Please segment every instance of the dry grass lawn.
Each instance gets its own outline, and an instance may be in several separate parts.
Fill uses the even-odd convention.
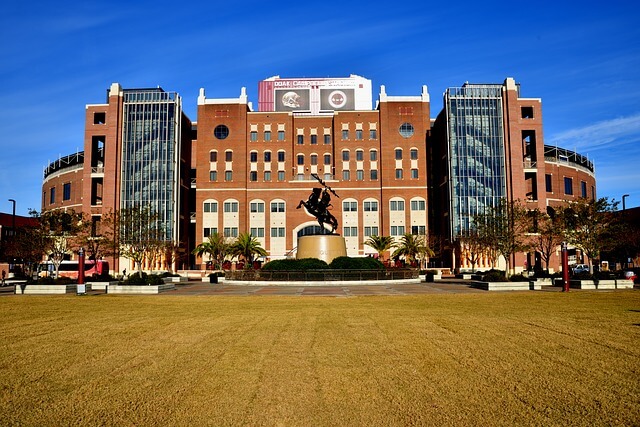
[[[342,298],[310,297],[126,296],[33,296],[0,298],[0,317],[3,321],[0,342],[0,425],[43,426],[75,425],[144,426],[265,425],[269,426],[382,425],[486,426],[557,425],[640,425],[640,291],[605,292],[530,292]]]

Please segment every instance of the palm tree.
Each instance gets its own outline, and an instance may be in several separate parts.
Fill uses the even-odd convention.
[[[207,240],[196,246],[192,253],[197,256],[201,257],[206,254],[214,261],[214,269],[219,269],[224,259],[230,252],[230,245],[224,235],[215,232],[210,234]]]
[[[397,249],[393,252],[392,256],[393,258],[404,257],[406,261],[410,263],[414,261],[434,255],[434,253],[427,244],[424,236],[417,235],[413,235],[409,233],[405,233],[398,244],[396,244]]]
[[[241,233],[230,247],[230,253],[235,256],[243,257],[247,264],[247,268],[251,268],[253,263],[254,255],[266,256],[267,252],[261,245],[259,241],[249,233]]]
[[[394,239],[390,236],[384,236],[372,235],[363,243],[369,246],[375,250],[378,254],[380,261],[383,261],[383,253],[393,248],[395,245]]]

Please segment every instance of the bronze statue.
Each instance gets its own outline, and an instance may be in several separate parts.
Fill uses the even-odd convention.
[[[332,206],[330,202],[331,198],[330,193],[338,197],[334,190],[315,174],[310,175],[320,182],[324,188],[313,188],[312,192],[309,196],[307,201],[301,200],[297,208],[298,209],[302,206],[304,206],[310,214],[316,217],[321,228],[324,233],[324,223],[329,224],[331,228],[330,234],[333,234],[338,225],[337,219],[329,212],[329,208]]]

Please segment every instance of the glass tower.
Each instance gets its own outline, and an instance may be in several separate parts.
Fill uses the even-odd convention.
[[[474,215],[485,212],[486,207],[495,206],[500,199],[506,197],[505,157],[503,108],[503,85],[481,85],[468,83],[461,87],[447,89],[444,96],[447,121],[447,132],[449,167],[449,184],[452,237],[468,235]]]
[[[157,215],[160,227],[167,241],[178,241],[177,231],[179,192],[179,171],[180,135],[181,99],[178,94],[158,89],[138,89],[124,90],[123,115],[121,196],[121,208],[148,207]]]

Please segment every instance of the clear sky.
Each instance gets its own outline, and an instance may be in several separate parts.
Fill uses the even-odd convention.
[[[26,215],[29,208],[40,210],[43,169],[57,158],[83,150],[85,105],[105,103],[107,90],[113,81],[126,88],[157,87],[182,94],[185,113],[195,121],[198,90],[204,86],[208,98],[237,97],[244,86],[256,109],[258,81],[277,74],[283,77],[343,77],[356,74],[372,80],[374,102],[383,84],[388,95],[420,95],[422,85],[428,85],[433,116],[441,110],[444,89],[470,83],[501,83],[509,76],[521,84],[521,97],[542,98],[545,143],[571,149],[589,157],[596,165],[598,195],[620,200],[627,193],[626,208],[640,206],[640,6],[631,1],[583,2],[407,1],[403,2],[350,0],[317,2],[205,1],[38,1],[5,3],[0,10],[0,212],[11,212],[10,198],[17,200],[17,214]]]

